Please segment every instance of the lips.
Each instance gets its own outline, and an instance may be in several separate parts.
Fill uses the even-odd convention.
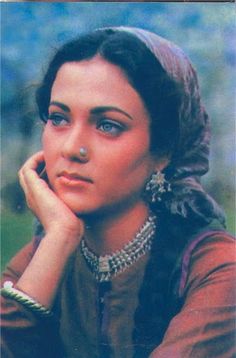
[[[57,176],[62,180],[67,181],[71,183],[82,182],[92,183],[93,181],[89,178],[78,174],[78,173],[63,171]]]

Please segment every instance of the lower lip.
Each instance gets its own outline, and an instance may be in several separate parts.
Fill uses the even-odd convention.
[[[82,179],[73,178],[69,178],[64,176],[60,176],[58,179],[59,182],[64,185],[74,187],[79,187],[90,184],[90,182]]]

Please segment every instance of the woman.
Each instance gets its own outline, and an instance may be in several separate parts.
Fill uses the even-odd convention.
[[[6,357],[131,357],[232,357],[234,353],[234,238],[224,230],[224,216],[215,202],[204,192],[199,178],[208,171],[209,129],[208,117],[201,103],[195,71],[182,51],[170,42],[154,34],[140,29],[120,27],[100,29],[66,44],[56,54],[51,62],[36,96],[40,117],[45,123],[42,141],[43,150],[31,156],[20,171],[19,176],[29,206],[39,220],[36,237],[12,259],[4,274],[4,287],[2,291],[2,323],[3,351]]]

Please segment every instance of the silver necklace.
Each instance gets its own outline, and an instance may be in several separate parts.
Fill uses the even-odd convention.
[[[135,236],[133,240],[126,244],[123,249],[115,251],[113,254],[101,256],[97,256],[90,250],[85,241],[84,238],[81,241],[81,250],[82,254],[94,276],[98,282],[109,281],[113,277],[124,271],[125,269],[129,267],[141,257],[147,253],[151,248],[156,228],[156,218],[152,213],[145,222],[139,231]]]

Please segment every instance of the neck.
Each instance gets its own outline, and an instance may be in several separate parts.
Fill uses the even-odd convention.
[[[98,255],[104,255],[112,253],[124,247],[127,243],[133,239],[135,235],[148,217],[149,211],[148,207],[143,203],[126,210],[121,213],[117,214],[111,213],[110,215],[106,213],[106,215],[100,215],[96,217],[85,219],[85,222],[87,227],[85,233],[85,239],[89,247]]]

